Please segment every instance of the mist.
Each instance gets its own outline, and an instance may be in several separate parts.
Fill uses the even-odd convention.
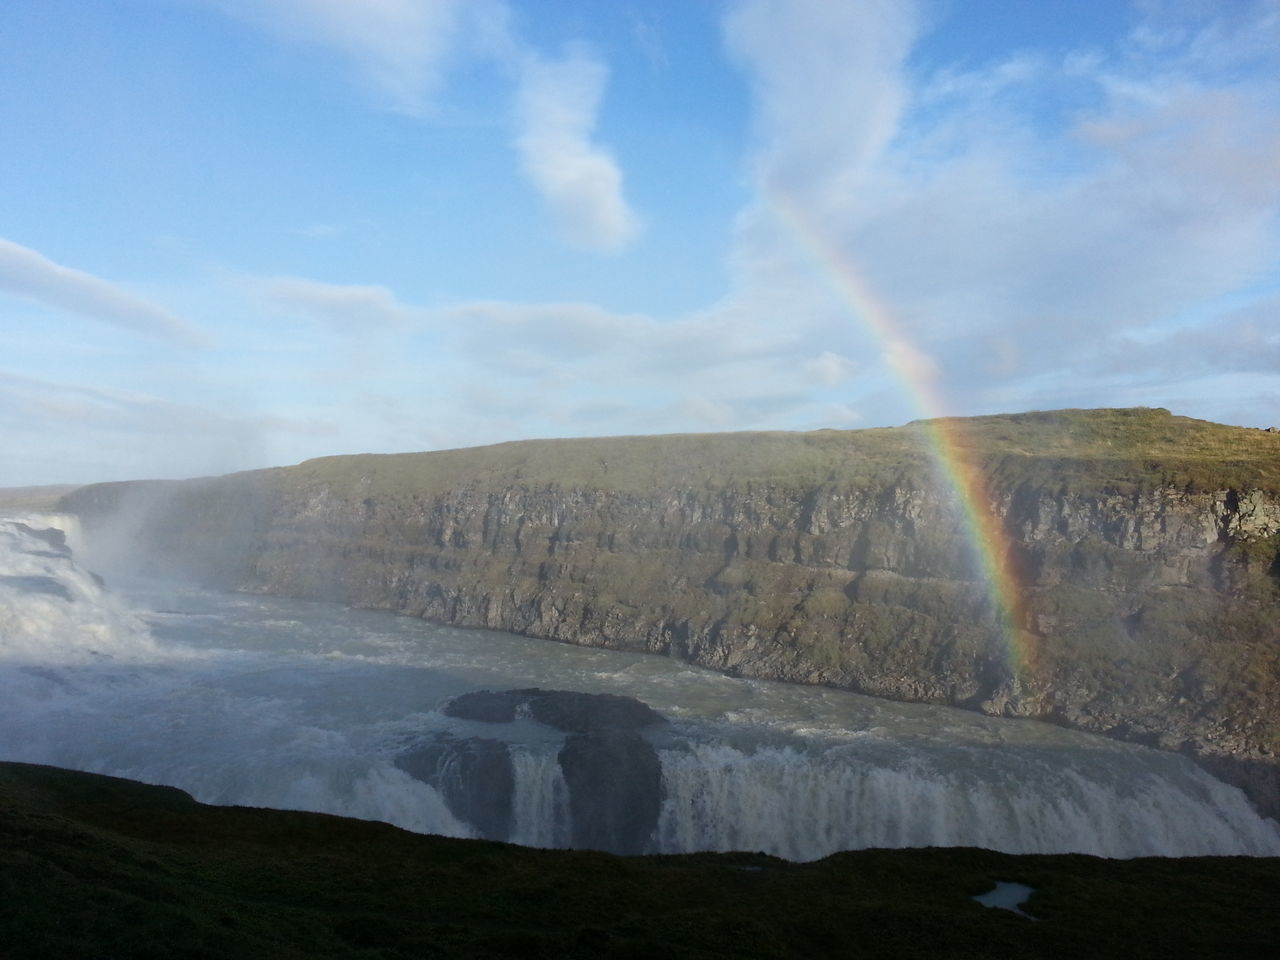
[[[8,759],[59,765],[179,786],[206,802],[274,806],[385,820],[413,830],[549,846],[593,846],[625,853],[758,849],[800,861],[864,846],[978,845],[1011,852],[1086,852],[1107,856],[1280,853],[1280,829],[1255,814],[1241,795],[1177,756],[1041,726],[1011,729],[1000,721],[938,708],[900,706],[855,695],[734,679],[667,660],[431,626],[420,621],[320,604],[204,592],[171,580],[124,598],[77,564],[58,530],[6,521],[2,528],[3,683],[6,693],[0,731]],[[562,716],[557,694],[537,694],[547,708],[505,722],[456,707],[468,691],[519,686],[583,691]],[[479,744],[489,744],[511,780],[506,806],[485,818],[496,797],[466,780]],[[644,733],[622,734],[615,705],[637,695],[659,712],[640,720]],[[594,767],[610,770],[627,742],[630,758],[604,781]],[[653,757],[652,785],[647,788],[637,754]],[[656,807],[638,811],[635,796],[652,788]],[[595,698],[615,716],[583,715]],[[83,537],[69,517],[61,519],[75,543]]]

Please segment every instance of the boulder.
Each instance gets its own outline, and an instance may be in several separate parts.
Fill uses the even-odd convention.
[[[12,526],[21,532],[42,541],[51,547],[54,556],[71,556],[71,551],[66,542],[65,532],[52,528],[34,528],[22,522],[14,521]]]
[[[667,722],[664,718],[642,701],[626,696],[528,688],[508,691],[477,691],[461,695],[448,702],[441,710],[448,716],[494,723],[511,722],[518,716],[522,707],[527,708],[528,715],[539,722],[568,733],[585,733],[598,730],[634,730]]]
[[[571,819],[571,843],[572,847],[603,850],[618,854],[643,854],[657,825],[663,796],[661,762],[654,748],[637,733],[614,730],[572,734],[557,757],[568,788]]]
[[[461,695],[444,704],[441,711],[448,716],[490,723],[510,723],[521,715],[569,734],[556,757],[569,793],[570,845],[630,855],[644,852],[657,824],[663,795],[661,762],[656,751],[638,731],[667,721],[643,702],[626,696],[530,688],[500,691],[481,690]],[[510,757],[501,741],[478,738],[458,739],[442,735],[435,742],[396,759],[397,765],[440,790],[451,810],[491,839],[506,839],[509,834],[514,782]]]
[[[409,774],[433,787],[439,792],[454,815],[472,825],[483,838],[502,841],[509,839],[514,791],[514,772],[507,745],[502,741],[476,737],[459,739],[442,733],[433,741],[402,754],[395,759],[395,765]]]
[[[491,723],[506,723],[514,721],[518,710],[527,700],[528,690],[517,690],[497,691],[481,690],[460,695],[449,701],[441,708],[441,712],[448,716]]]

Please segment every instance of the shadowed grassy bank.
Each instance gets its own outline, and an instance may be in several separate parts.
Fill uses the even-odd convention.
[[[1239,858],[1107,860],[1083,856],[1010,856],[972,848],[844,852],[811,864],[792,864],[755,853],[630,858],[585,852],[548,851],[411,834],[386,825],[314,814],[200,805],[178,790],[40,766],[0,763],[0,957],[65,958],[565,957],[1144,957],[1272,957],[1280,935],[1280,860]],[[972,901],[997,881],[1022,882],[1038,890],[1024,907],[1037,923]]]

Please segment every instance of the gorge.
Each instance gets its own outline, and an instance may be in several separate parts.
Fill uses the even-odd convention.
[[[433,453],[331,457],[287,467],[198,480],[97,484],[66,495],[59,508],[78,517],[97,569],[181,577],[210,587],[314,599],[583,645],[671,656],[733,675],[824,685],[896,700],[963,707],[993,716],[1036,719],[1189,755],[1219,778],[1242,787],[1262,814],[1280,815],[1280,435],[1138,409],[1051,412],[957,420],[947,425],[977,476],[1003,543],[976,545],[963,502],[938,465],[928,423],[876,430],[532,441]],[[981,568],[980,548],[999,551],[1017,583],[1016,661]]]

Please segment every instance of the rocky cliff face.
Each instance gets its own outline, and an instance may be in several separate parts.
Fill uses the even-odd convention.
[[[316,598],[568,642],[671,655],[734,674],[830,685],[896,699],[951,704],[999,715],[1036,718],[1194,754],[1221,776],[1243,786],[1268,814],[1280,813],[1280,437],[1175,418],[1163,411],[1097,411],[974,420],[966,449],[986,478],[983,508],[993,516],[1021,595],[1016,657],[980,570],[963,502],[939,477],[921,427],[839,433],[537,442],[438,454],[334,458],[287,468],[184,483],[103,485],[83,489],[64,502],[101,542],[112,530],[140,540],[153,572],[182,573],[219,586]]]

